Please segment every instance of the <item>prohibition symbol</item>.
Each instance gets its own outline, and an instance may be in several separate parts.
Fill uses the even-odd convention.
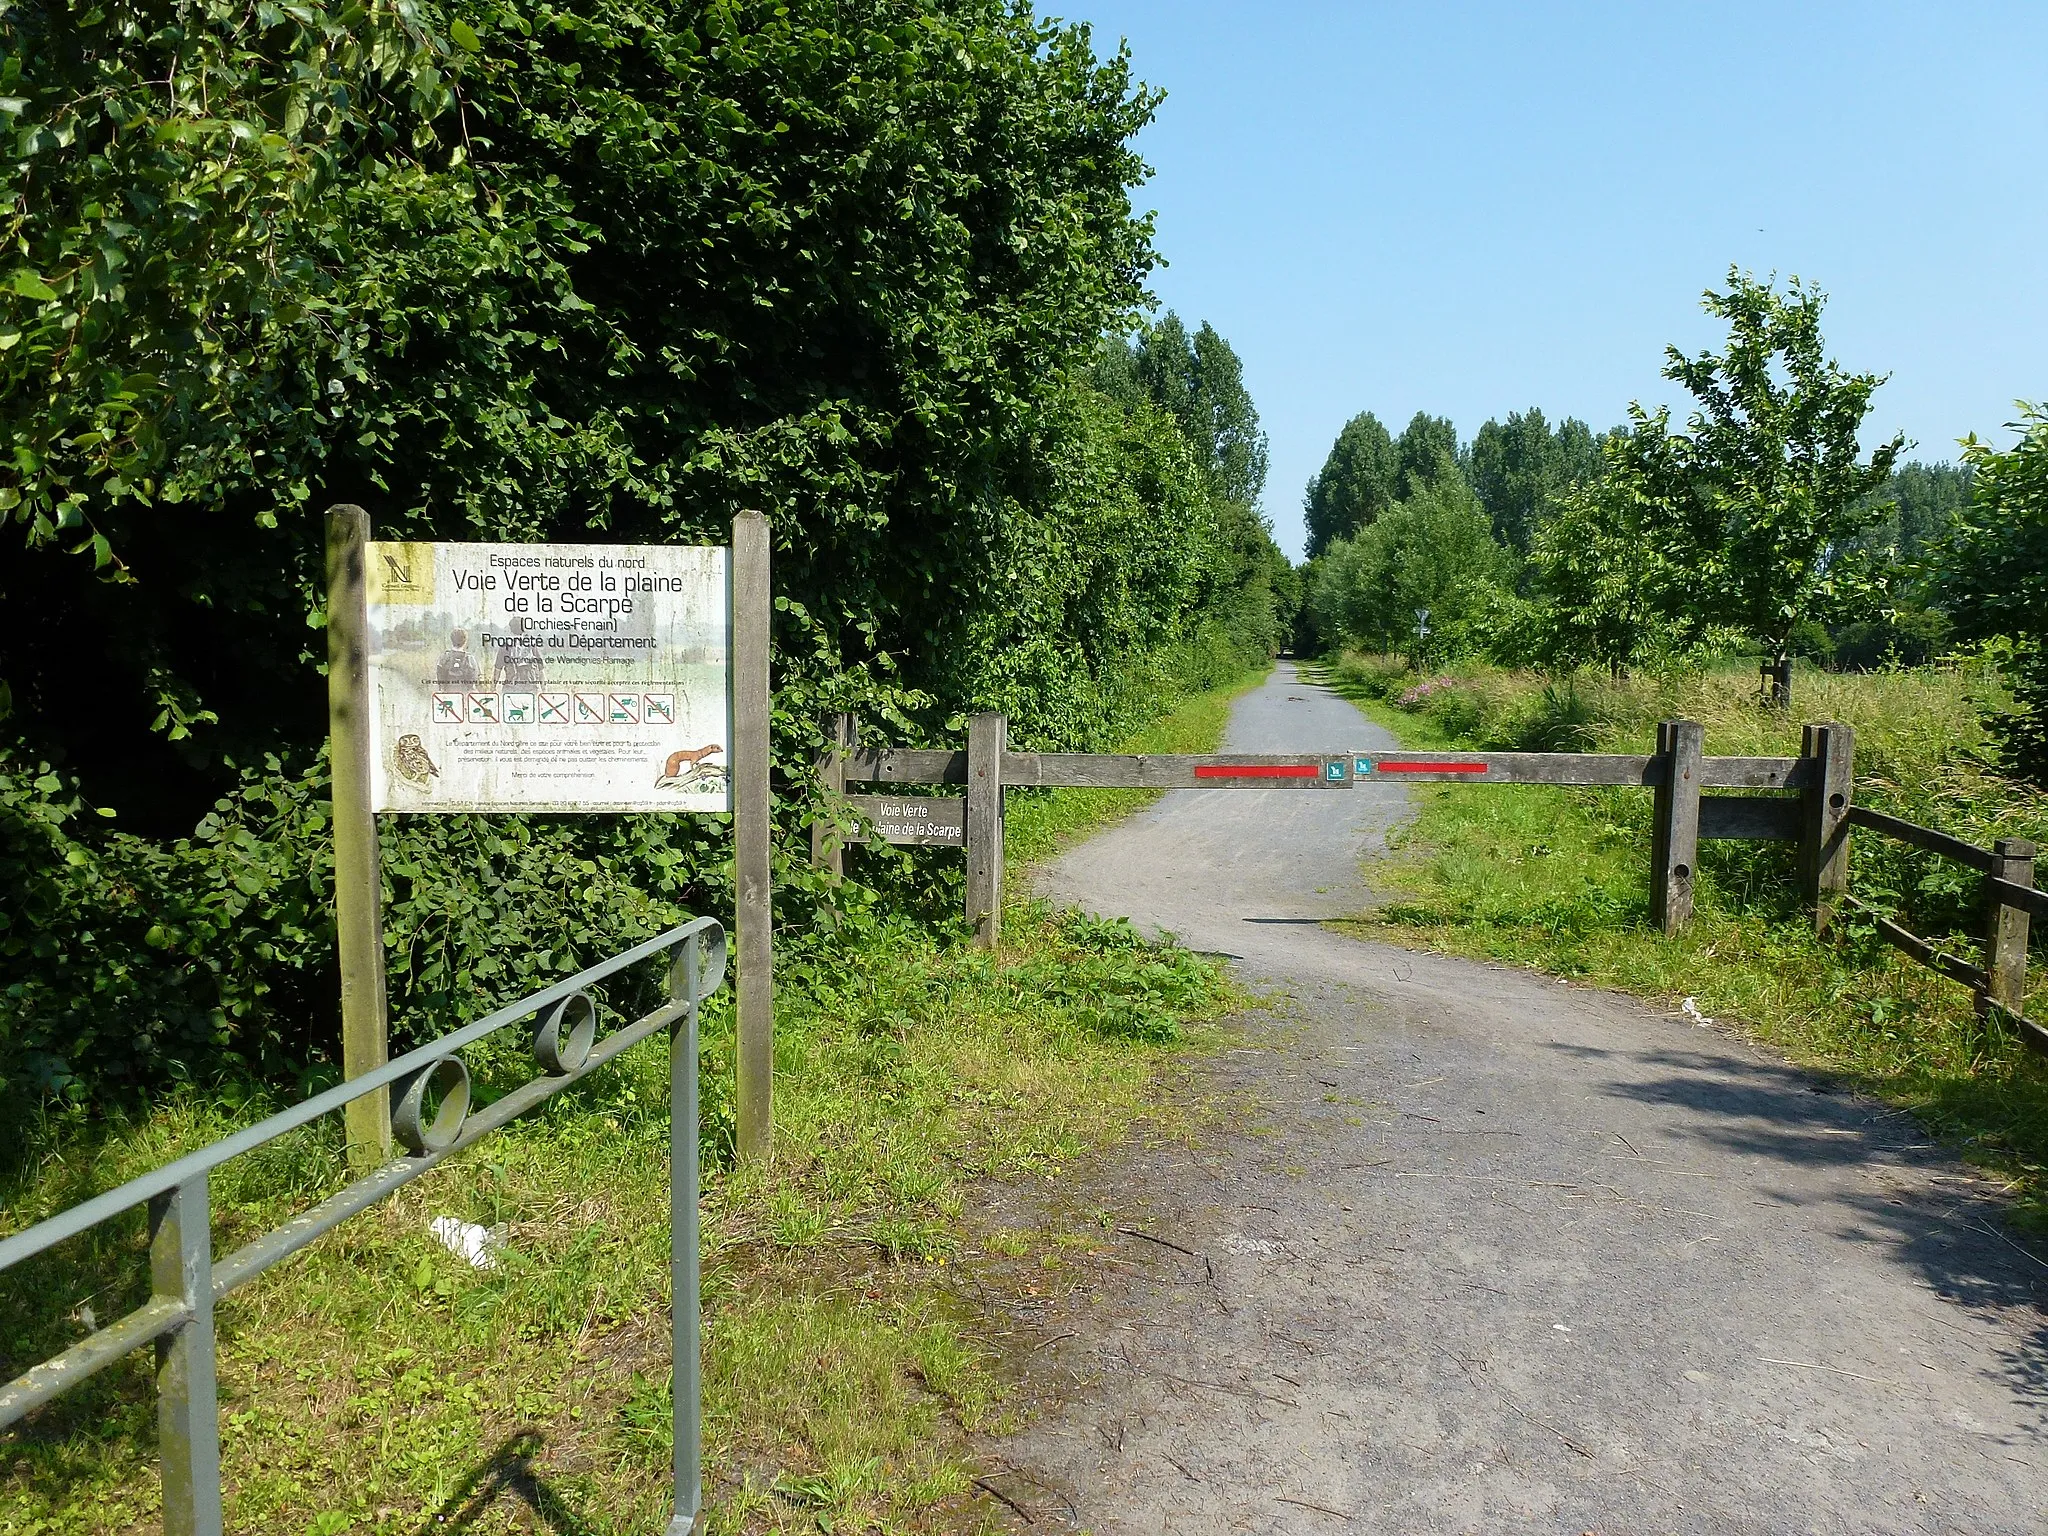
[[[432,696],[432,721],[436,724],[464,724],[463,694],[458,693],[434,692]]]
[[[640,695],[636,693],[624,694],[613,694],[609,696],[609,724],[639,724]]]
[[[675,717],[673,694],[644,694],[644,709],[642,718],[646,724],[673,725]]]
[[[574,697],[574,722],[578,724],[606,724],[605,699],[603,694],[577,693]]]
[[[569,723],[571,718],[571,699],[568,693],[543,693],[538,696],[539,702],[539,718],[541,723]]]
[[[499,696],[495,693],[472,693],[467,696],[469,708],[468,717],[469,723],[476,724],[499,723]]]

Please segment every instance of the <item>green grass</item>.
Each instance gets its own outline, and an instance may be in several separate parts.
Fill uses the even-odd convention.
[[[1161,1084],[1185,1025],[1218,1015],[1235,997],[1208,961],[1141,943],[1127,926],[1061,916],[1020,898],[1010,904],[1002,953],[987,955],[897,923],[830,946],[795,942],[778,962],[775,1156],[770,1171],[713,1169],[703,1206],[707,1480],[714,1532],[980,1530],[990,1507],[973,1497],[974,1435],[1011,1424],[1010,1378],[985,1330],[986,1300],[1061,1269],[1062,1234],[1009,1234],[984,1253],[969,1211],[989,1181],[1049,1180],[1146,1124],[1173,1131]],[[232,1296],[220,1310],[223,1439],[229,1528],[267,1533],[557,1530],[595,1536],[659,1529],[667,1514],[667,1057],[653,1041]],[[0,1440],[0,1534],[149,1531],[160,1523],[148,1359],[135,1354]],[[46,1135],[6,1182],[0,1230],[14,1230],[258,1118],[274,1105],[192,1096],[176,1097],[145,1118]],[[84,1333],[84,1306],[104,1324],[143,1297],[140,1216],[0,1278],[0,1373],[10,1375]],[[339,1182],[338,1128],[325,1125],[228,1166],[213,1182],[218,1252],[228,1252]],[[1145,798],[1072,795],[1021,807],[1012,853],[1052,847]],[[1193,698],[1144,735],[1149,749],[1214,747],[1232,689]],[[481,1272],[442,1250],[425,1228],[441,1214],[505,1230],[505,1266]],[[730,1082],[730,1016],[707,1021],[706,1084]]]
[[[2006,1029],[1975,1017],[1968,992],[1899,955],[1854,918],[1819,937],[1799,902],[1789,846],[1714,842],[1702,846],[1695,921],[1681,937],[1665,939],[1645,919],[1651,800],[1647,791],[1442,785],[1416,787],[1417,817],[1399,835],[1396,860],[1374,878],[1394,899],[1359,921],[1383,936],[1619,987],[1673,1004],[1690,995],[1707,1015],[1737,1022],[1788,1056],[1916,1113],[1932,1130],[2008,1181],[2029,1224],[2048,1225],[2048,1069]],[[1985,844],[1996,834],[2048,839],[2048,797],[1988,770],[1983,715],[2003,702],[1995,676],[1961,667],[1845,676],[1803,672],[1791,719],[1754,705],[1754,672],[1732,667],[1684,677],[1554,686],[1534,677],[1478,667],[1453,669],[1425,699],[1409,692],[1425,680],[1384,659],[1347,657],[1330,669],[1329,680],[1412,744],[1647,752],[1658,718],[1702,720],[1710,754],[1797,754],[1800,720],[1843,720],[1857,729],[1857,799]],[[1852,889],[1973,959],[1976,955],[1973,873],[1866,833],[1856,836]],[[2037,931],[2030,1013],[2048,1012],[2048,969]]]

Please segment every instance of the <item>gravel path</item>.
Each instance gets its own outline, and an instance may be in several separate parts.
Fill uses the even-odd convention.
[[[1040,1317],[1060,1403],[1001,1449],[1017,1470],[992,1481],[1041,1527],[1120,1532],[2041,1532],[2048,1529],[2048,1266],[2001,1235],[1986,1188],[1894,1112],[1841,1093],[1726,1034],[1615,994],[1343,937],[1315,924],[1366,902],[1358,870],[1405,807],[1395,785],[1343,792],[1176,792],[1048,869],[1046,893],[1180,934],[1193,947],[1229,953],[1247,982],[1287,1000],[1208,1071],[1208,1086],[1252,1106],[1221,1138],[1136,1151],[1105,1177],[1126,1228],[1099,1283]],[[1232,749],[1338,751],[1392,745],[1385,734],[1284,665],[1233,714]]]

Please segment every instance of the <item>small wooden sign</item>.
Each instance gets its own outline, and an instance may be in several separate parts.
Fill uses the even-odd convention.
[[[958,796],[914,797],[849,795],[846,802],[873,826],[875,832],[890,844],[964,846],[966,838],[965,798]]]

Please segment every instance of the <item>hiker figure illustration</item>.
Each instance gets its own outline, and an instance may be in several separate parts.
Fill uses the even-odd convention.
[[[480,674],[475,657],[468,649],[468,632],[461,627],[451,631],[449,648],[443,651],[437,661],[434,674],[434,683],[437,688],[448,691],[466,690],[476,688]]]
[[[496,682],[499,687],[535,687],[543,682],[542,657],[537,646],[522,642],[511,646],[503,646],[498,649],[495,665]]]

